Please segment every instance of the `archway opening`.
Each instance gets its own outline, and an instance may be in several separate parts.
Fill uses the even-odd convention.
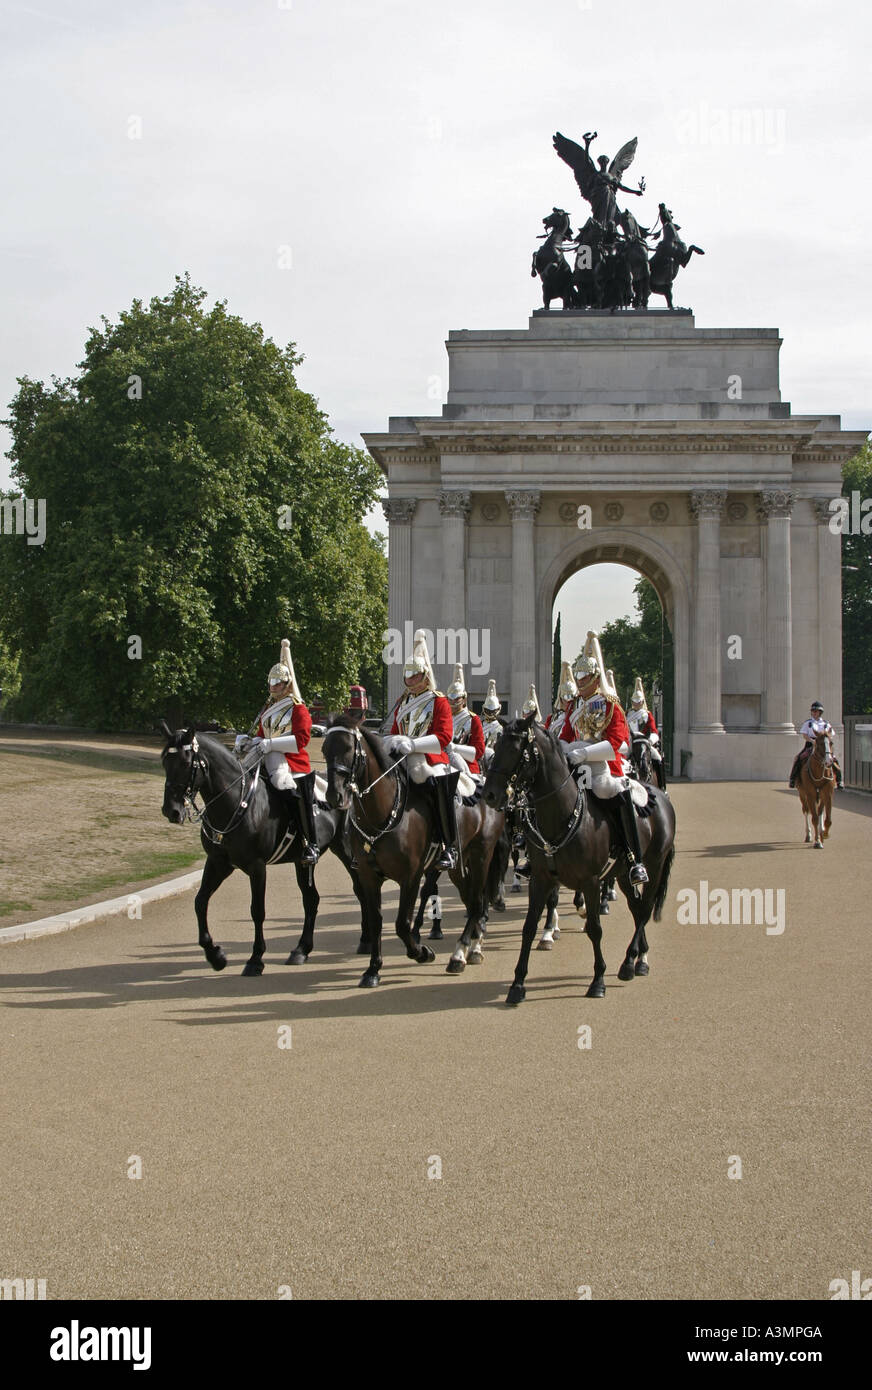
[[[613,671],[615,685],[622,707],[628,708],[637,675],[641,677],[648,704],[660,731],[667,768],[672,768],[675,724],[675,669],[674,640],[670,621],[671,595],[662,575],[656,579],[628,561],[580,557],[560,580],[554,594],[551,613],[552,684],[550,695],[554,702],[562,659],[574,664],[583,649],[588,630],[594,630],[599,637],[606,667]]]

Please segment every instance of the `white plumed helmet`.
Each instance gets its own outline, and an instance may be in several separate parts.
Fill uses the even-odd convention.
[[[297,684],[292,660],[289,639],[282,639],[279,662],[270,669],[268,678],[269,684],[291,682],[291,694],[296,704],[303,704],[302,697]]]
[[[452,682],[448,687],[446,693],[448,699],[453,700],[466,697],[467,693],[464,680],[463,668],[461,663],[456,663],[454,669],[454,676]]]
[[[435,690],[436,686],[428,651],[424,629],[417,629],[414,634],[412,654],[406,660],[404,666],[404,679],[417,674],[426,674],[429,688]]]
[[[578,691],[577,686],[572,671],[570,663],[564,660],[562,663],[560,681],[558,688],[558,699],[561,701],[577,699]]]
[[[496,691],[495,679],[489,680],[487,693],[482,707],[484,712],[495,714],[499,714],[502,706]]]
[[[529,689],[528,697],[524,702],[522,708],[522,713],[525,717],[534,711],[536,722],[542,722],[542,717],[536,692],[535,685],[531,683]]]

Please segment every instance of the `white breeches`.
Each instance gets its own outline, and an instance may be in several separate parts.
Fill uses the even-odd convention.
[[[629,781],[627,777],[617,778],[611,773],[607,761],[597,761],[587,763],[591,773],[591,789],[594,795],[602,799],[610,799],[629,787]]]
[[[264,756],[264,764],[270,781],[277,790],[294,790],[296,785],[294,778],[284,753],[271,751]]]

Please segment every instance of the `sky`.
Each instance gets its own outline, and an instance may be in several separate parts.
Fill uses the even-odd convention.
[[[2,168],[0,395],[7,404],[22,373],[40,379],[74,372],[90,325],[140,299],[166,294],[183,271],[232,311],[305,354],[298,383],[317,397],[339,438],[359,445],[361,431],[383,431],[390,415],[438,414],[448,384],[444,340],[452,328],[523,328],[540,300],[528,269],[543,217],[556,203],[579,225],[582,203],[570,171],[551,149],[551,135],[600,132],[593,151],[612,154],[633,135],[640,141],[628,183],[645,175],[648,192],[631,204],[643,224],[653,224],[661,198],[672,208],[685,237],[707,251],[682,273],[680,300],[694,309],[699,327],[777,327],[782,335],[782,395],[797,413],[838,413],[847,428],[872,428],[870,247],[872,139],[872,19],[862,0],[826,6],[804,0],[645,3],[573,0],[539,11],[526,0],[441,0],[437,6],[393,0],[77,0],[76,6],[9,2],[0,6],[0,107],[7,136]],[[597,569],[582,576],[589,611],[632,612],[632,573],[619,586]]]

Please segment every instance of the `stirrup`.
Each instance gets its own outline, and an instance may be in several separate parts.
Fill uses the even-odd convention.
[[[629,879],[632,884],[649,882],[647,871],[643,865],[639,863],[634,863],[631,867],[629,873]]]
[[[457,865],[457,856],[456,851],[452,846],[442,845],[440,854],[436,861],[435,867],[442,870],[453,870]]]
[[[320,850],[308,840],[304,840],[303,852],[301,856],[300,863],[304,865],[313,865],[318,862],[320,855]]]

